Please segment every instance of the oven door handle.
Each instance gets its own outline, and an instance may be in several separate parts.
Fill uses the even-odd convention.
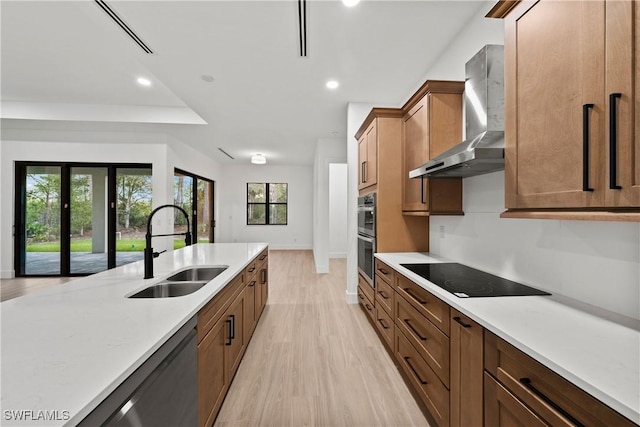
[[[374,212],[374,209],[376,209],[372,206],[359,206],[358,209],[358,211],[363,212]]]
[[[374,238],[372,238],[365,236],[361,234],[358,234],[358,239],[371,243],[375,242],[374,241]]]

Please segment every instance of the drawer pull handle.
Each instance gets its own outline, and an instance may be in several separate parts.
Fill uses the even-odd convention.
[[[385,319],[378,319],[378,321],[385,330],[388,329],[389,329],[389,327],[384,320]]]
[[[389,296],[383,291],[378,291],[379,295],[383,298],[385,299],[389,299]]]
[[[378,272],[379,270],[382,274],[387,275],[389,274],[388,271],[383,268],[378,268]]]
[[[427,301],[421,300],[420,297],[415,294],[410,288],[403,288],[404,291],[419,303],[422,305],[428,304],[427,303]]]
[[[254,281],[251,281],[248,286],[250,287],[254,287],[254,286],[256,283],[255,279]]]
[[[359,293],[358,295],[360,299],[364,299],[363,294]]]
[[[367,310],[371,311],[372,309],[372,308],[369,304],[365,304],[365,306],[367,309]]]
[[[250,273],[254,271],[255,271],[255,265],[253,268],[252,266],[249,270],[248,268],[248,272],[250,272]]]
[[[264,260],[267,256],[267,254],[263,254],[259,259],[260,261]]]
[[[526,377],[519,379],[520,383],[526,388],[539,398],[552,407],[559,413],[566,418],[572,423],[578,427],[584,427],[584,425],[577,420],[540,391],[535,387],[532,384],[531,380]]]
[[[420,340],[425,341],[427,340],[427,337],[423,337],[410,323],[411,319],[404,319],[404,321],[406,324],[414,333]]]
[[[412,365],[410,361],[410,357],[405,356],[404,359],[406,362],[406,363],[411,370],[418,381],[423,385],[427,385],[429,383],[426,381],[422,380],[417,372]]]
[[[589,110],[594,108],[594,104],[584,104],[583,107],[583,191],[595,191],[589,185],[589,143],[590,139],[589,134],[590,127],[589,126]]]
[[[461,318],[456,316],[452,319],[455,321],[463,327],[466,328],[470,328],[473,326],[470,324],[466,324],[461,321]]]
[[[616,184],[617,168],[617,104],[616,100],[622,97],[622,93],[612,93],[609,95],[610,109],[610,115],[609,113],[610,122],[609,131],[610,129],[609,142],[610,146],[609,154],[610,168],[609,166],[610,180],[609,189],[621,189],[622,187]]]

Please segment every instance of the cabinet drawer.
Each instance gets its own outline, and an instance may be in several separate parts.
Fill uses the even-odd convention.
[[[539,427],[545,427],[549,426],[505,388],[495,380],[495,379],[485,371],[484,376],[484,390],[485,396],[484,419],[484,425],[497,427],[506,426]]]
[[[376,314],[374,323],[376,327],[386,342],[389,349],[393,349],[394,339],[395,326],[392,319],[388,313],[383,309],[379,306],[375,306],[375,314]]]
[[[395,341],[395,353],[397,361],[422,400],[437,423],[441,427],[449,426],[449,392],[429,366],[400,330],[396,326]]]
[[[376,306],[381,305],[391,318],[395,318],[394,312],[394,308],[395,292],[392,286],[380,278],[380,276],[376,274],[376,287],[375,292]]]
[[[417,284],[397,273],[396,278],[396,283],[398,294],[405,298],[410,304],[448,336],[450,331],[449,306],[445,303]]]
[[[389,285],[393,285],[395,280],[395,271],[390,267],[381,261],[376,258],[375,261],[375,274],[384,279]]]
[[[370,300],[365,292],[364,293],[360,284],[358,287],[358,297],[359,303],[367,313],[371,321],[375,323],[375,308],[373,302]],[[365,286],[369,286],[367,283]]]
[[[262,266],[267,266],[268,264],[268,249],[266,249],[258,255],[255,261],[258,269],[262,268]]]
[[[511,393],[528,407],[540,418],[553,425],[574,425],[579,424],[591,426],[634,426],[630,421],[601,402],[495,335],[485,331],[485,369],[490,373]]]
[[[358,284],[362,289],[362,290],[372,303],[375,299],[375,293],[374,289],[370,283],[360,274],[358,274]]]
[[[400,296],[396,296],[396,324],[431,367],[445,385],[449,388],[449,379],[450,353],[449,338],[421,314],[410,304]]]
[[[206,305],[199,311],[198,316],[197,331],[198,341],[201,341],[222,315],[224,310],[230,305],[234,298],[243,288],[245,274],[243,272],[238,275],[228,284]]]

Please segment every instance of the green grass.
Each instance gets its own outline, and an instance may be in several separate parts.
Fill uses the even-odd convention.
[[[120,240],[116,240],[116,252],[134,252],[143,251],[145,246],[145,239],[122,239]],[[60,242],[42,242],[40,243],[31,243],[27,244],[27,252],[60,252]],[[80,240],[71,240],[71,252],[92,252],[92,239],[82,239]],[[183,238],[178,240],[174,240],[174,249],[178,249],[184,247],[185,245]]]

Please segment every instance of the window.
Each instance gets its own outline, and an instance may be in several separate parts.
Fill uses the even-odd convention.
[[[288,183],[247,183],[247,225],[287,225]]]

